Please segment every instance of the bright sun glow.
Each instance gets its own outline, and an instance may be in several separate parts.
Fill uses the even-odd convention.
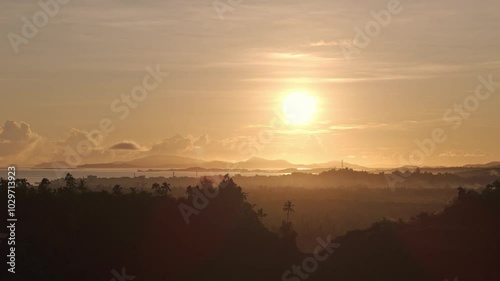
[[[283,112],[286,118],[291,124],[300,125],[308,123],[312,118],[316,111],[316,103],[315,99],[311,96],[304,93],[299,92],[297,93],[293,93],[287,96],[286,97],[283,104]]]

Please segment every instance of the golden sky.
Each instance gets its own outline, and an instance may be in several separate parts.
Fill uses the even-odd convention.
[[[59,5],[59,11],[25,44],[20,44],[16,55],[8,34],[22,35],[23,17],[29,19],[42,8],[34,1],[0,1],[0,33],[4,34],[0,46],[0,83],[2,108],[0,112],[0,164],[15,163],[25,165],[64,159],[64,150],[90,138],[88,132],[99,128],[102,120],[111,120],[114,130],[99,142],[83,160],[87,163],[124,160],[152,154],[169,154],[212,160],[243,160],[253,156],[307,163],[341,160],[367,166],[401,166],[417,148],[426,153],[424,142],[439,128],[446,136],[446,140],[429,146],[432,150],[419,165],[459,165],[499,160],[500,84],[485,83],[481,93],[492,92],[488,98],[474,100],[475,91],[482,83],[479,77],[500,82],[500,2],[496,0],[474,1],[456,0],[399,2],[364,0],[273,1],[245,0],[224,12],[224,19],[220,18],[212,1],[191,0],[101,1],[92,0],[72,1]],[[306,109],[300,114],[311,114],[304,122],[275,121],[281,115],[288,96],[300,93],[314,101],[314,111]],[[122,95],[129,95],[157,67],[170,74],[158,78],[156,86],[124,116]],[[368,36],[370,43],[346,57],[346,51],[363,44],[357,32],[396,3],[399,8],[374,36]],[[470,102],[460,114],[456,105]]]

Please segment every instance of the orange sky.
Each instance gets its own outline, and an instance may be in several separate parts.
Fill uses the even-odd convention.
[[[25,165],[64,159],[67,146],[76,149],[81,142],[89,139],[88,132],[100,128],[100,122],[111,121],[113,131],[94,145],[81,161],[87,163],[124,160],[152,154],[169,154],[206,159],[241,160],[254,156],[306,163],[341,160],[367,166],[398,166],[409,163],[425,165],[459,165],[499,160],[500,84],[480,82],[479,77],[500,82],[500,40],[498,36],[500,2],[487,0],[480,2],[457,0],[400,2],[331,0],[309,1],[268,1],[246,0],[225,12],[223,21],[210,1],[158,1],[91,1],[71,1],[63,6],[34,37],[17,46],[17,55],[10,36],[2,36],[0,47],[0,80],[2,109],[0,113],[0,165],[15,163]],[[23,17],[30,18],[41,9],[36,2],[1,1],[0,33],[22,35]],[[282,124],[279,119],[286,96],[297,91],[310,95],[316,102],[316,112],[306,124]],[[394,8],[389,21],[379,25],[379,30],[364,46],[357,30],[362,30],[379,15],[386,15],[390,4]],[[124,99],[147,79],[151,88],[140,101],[126,103]],[[158,66],[161,73],[155,77],[150,73]]]

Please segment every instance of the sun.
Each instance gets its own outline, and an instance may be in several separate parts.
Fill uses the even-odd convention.
[[[286,96],[284,100],[282,110],[284,115],[286,119],[290,124],[299,125],[303,125],[309,123],[312,118],[316,112],[316,100],[311,96],[305,93],[301,92],[296,92]]]

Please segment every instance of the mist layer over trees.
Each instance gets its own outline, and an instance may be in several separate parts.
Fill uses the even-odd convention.
[[[462,280],[499,280],[500,270],[495,266],[500,256],[500,182],[497,181],[478,190],[455,189],[452,201],[447,200],[450,189],[433,191],[408,189],[401,192],[378,189],[307,189],[296,188],[282,189],[246,189],[227,176],[216,183],[204,177],[197,185],[185,187],[183,196],[174,196],[170,182],[158,182],[143,190],[116,184],[108,191],[90,190],[85,179],[76,179],[69,173],[61,186],[44,179],[38,186],[32,186],[26,181],[18,180],[16,190],[19,222],[17,232],[17,273],[12,280],[110,280],[115,277],[113,273],[124,271],[138,280],[400,280],[452,280],[456,275]],[[435,194],[440,194],[429,212],[409,214],[417,209],[406,208],[408,220],[397,217],[377,219],[384,211],[374,214],[378,208],[401,212],[408,203],[431,202]],[[348,217],[358,218],[368,226],[358,229],[347,224],[343,226],[346,230],[328,234],[319,229],[333,229]],[[330,218],[322,218],[314,206],[321,199],[331,202]],[[307,240],[316,242],[300,248],[296,244],[302,235],[301,230],[305,232]],[[307,222],[311,225],[320,223],[321,228],[310,228],[307,233],[304,226],[296,227]],[[2,196],[6,196],[7,183],[3,178],[0,184]],[[326,260],[308,263],[317,254]]]

